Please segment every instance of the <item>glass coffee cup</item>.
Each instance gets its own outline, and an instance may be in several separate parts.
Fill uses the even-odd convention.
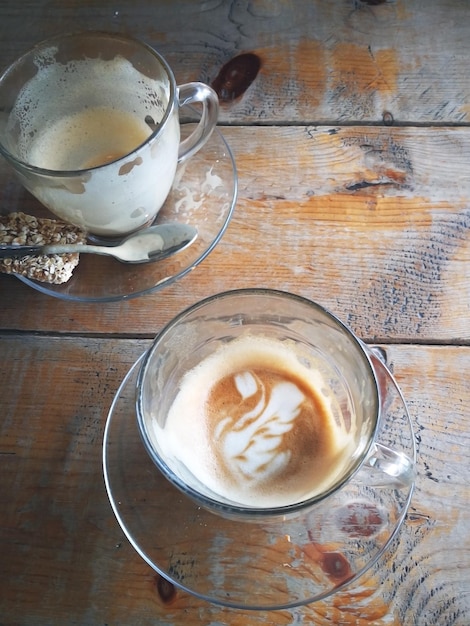
[[[161,331],[145,356],[138,376],[136,405],[138,425],[146,450],[156,466],[171,483],[200,506],[223,517],[244,521],[285,519],[308,511],[338,493],[356,476],[372,487],[409,488],[414,479],[414,461],[405,454],[377,442],[376,435],[384,402],[368,348],[337,318],[318,304],[293,294],[268,289],[243,289],[215,295],[183,311]]]
[[[0,150],[26,189],[62,220],[84,228],[88,233],[101,237],[121,237],[152,223],[172,188],[178,163],[188,159],[206,143],[216,125],[218,114],[218,97],[208,85],[198,82],[177,86],[172,70],[164,59],[152,48],[143,42],[117,34],[90,31],[59,36],[39,44],[12,64],[0,78]],[[200,104],[202,108],[201,120],[191,134],[181,142],[178,109],[187,104]]]

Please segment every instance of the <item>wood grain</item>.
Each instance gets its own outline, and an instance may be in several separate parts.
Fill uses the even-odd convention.
[[[203,263],[182,280],[160,293],[118,303],[72,304],[37,293],[12,277],[0,275],[0,626],[120,624],[178,626],[185,624],[364,626],[467,626],[470,622],[470,488],[468,476],[470,439],[468,425],[470,350],[469,302],[470,150],[469,10],[466,0],[345,0],[341,2],[269,0],[133,0],[3,0],[0,4],[0,71],[38,40],[69,30],[96,29],[124,32],[141,38],[161,51],[173,67],[178,83],[199,79],[217,85],[222,97],[220,127],[235,155],[239,176],[239,196],[233,219],[221,242]],[[354,584],[317,604],[275,612],[247,612],[216,607],[170,586],[140,558],[122,533],[108,501],[102,475],[102,441],[107,412],[122,378],[159,329],[183,308],[220,290],[252,286],[276,287],[304,295],[328,307],[366,341],[380,342],[408,402],[418,451],[418,478],[409,514],[397,538],[375,566]],[[39,204],[19,186],[2,159],[0,163],[0,211],[37,211]]]
[[[177,590],[165,603],[157,590],[163,586],[155,572],[133,551],[114,518],[102,481],[101,456],[103,429],[111,400],[125,372],[148,345],[148,341],[103,339],[24,337],[3,337],[0,376],[3,389],[16,388],[16,393],[3,395],[0,431],[0,458],[2,465],[0,496],[2,503],[0,549],[2,563],[1,624],[74,624],[119,623],[148,624],[154,623],[174,625],[195,623],[266,624],[267,614],[220,609]],[[467,588],[469,573],[470,542],[467,530],[470,496],[467,474],[469,435],[461,429],[470,397],[465,373],[470,366],[469,348],[385,346],[387,358],[406,396],[416,435],[419,456],[417,485],[408,518],[399,536],[377,565],[356,583],[326,601],[306,607],[272,613],[275,624],[426,624],[464,625],[469,610]],[[427,620],[414,622],[417,605]],[[435,415],[446,417],[435,421]]]
[[[470,180],[466,174],[466,164],[470,159],[470,132],[466,129],[434,128],[432,134],[425,128],[323,127],[250,127],[224,128],[224,134],[235,155],[239,178],[239,196],[232,221],[219,246],[198,268],[178,284],[152,296],[116,304],[67,304],[37,293],[0,274],[0,292],[9,291],[0,311],[0,327],[15,330],[135,334],[150,337],[181,309],[210,294],[236,287],[265,286],[298,292],[323,304],[349,323],[358,335],[374,341],[468,342],[470,338],[468,320],[470,248],[468,234],[470,226]],[[7,169],[0,169],[0,205],[38,208],[37,202],[8,179]]]
[[[260,73],[244,95],[222,107],[221,120],[227,123],[352,123],[356,122],[414,124],[469,124],[470,89],[467,77],[469,16],[466,4],[461,0],[432,1],[422,0],[375,2],[348,0],[333,3],[315,0],[293,4],[284,0],[246,0],[234,3],[216,0],[200,2],[182,1],[178,10],[170,0],[154,3],[138,0],[130,4],[125,0],[92,2],[79,0],[28,0],[19,4],[13,0],[3,0],[0,39],[2,43],[2,65],[6,65],[39,40],[67,30],[98,29],[124,32],[142,38],[159,49],[168,59],[179,82],[194,80],[214,81],[225,64],[239,55],[248,52],[258,55],[261,61]]]

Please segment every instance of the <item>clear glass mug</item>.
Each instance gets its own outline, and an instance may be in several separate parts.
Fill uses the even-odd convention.
[[[215,295],[183,311],[160,332],[144,358],[137,381],[136,406],[138,426],[145,447],[154,464],[173,485],[200,506],[227,519],[254,522],[292,519],[321,509],[320,519],[354,477],[368,488],[383,487],[391,493],[395,490],[409,490],[415,475],[415,461],[404,453],[377,442],[376,437],[386,400],[382,391],[384,387],[371,360],[376,358],[360,340],[336,317],[316,303],[286,292],[263,289],[242,289]],[[304,414],[299,408],[313,389],[315,411],[322,417],[313,434],[298,421]],[[219,392],[218,381],[229,379],[232,391],[236,387],[239,398],[213,402]],[[210,404],[216,426],[195,419]],[[276,371],[275,384],[263,383],[264,369]],[[213,448],[213,455],[205,462],[207,448]],[[316,466],[312,459],[316,454],[322,460]],[[179,416],[194,414],[187,422]],[[256,399],[250,405],[243,404],[251,397]],[[223,475],[223,480],[214,479],[212,474]],[[209,363],[211,367],[201,368],[201,363]],[[197,370],[199,377],[189,378]],[[240,435],[245,438],[240,449]]]
[[[216,125],[218,114],[218,97],[208,85],[198,82],[177,86],[171,68],[155,50],[141,41],[116,34],[97,32],[84,32],[59,36],[39,44],[12,64],[0,78],[0,152],[10,164],[24,186],[59,218],[84,228],[91,234],[104,237],[123,236],[152,222],[166,199],[174,180],[177,164],[189,158],[204,145]],[[188,138],[180,140],[179,106],[198,102],[203,106],[200,122]]]

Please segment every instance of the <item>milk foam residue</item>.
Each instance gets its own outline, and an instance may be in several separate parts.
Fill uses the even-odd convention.
[[[153,420],[154,436],[170,467],[198,490],[218,495],[224,500],[250,506],[283,506],[304,500],[329,488],[345,470],[355,446],[355,424],[347,429],[335,419],[339,410],[337,399],[312,361],[307,366],[293,348],[278,341],[260,337],[242,336],[219,349],[184,376],[163,428],[159,426],[157,419]],[[224,404],[224,399],[218,400],[208,411],[208,403],[213,401],[211,394],[219,383],[232,386],[231,399]],[[305,425],[305,416],[313,407],[321,412],[321,424]],[[275,373],[268,384],[257,373],[269,364]]]
[[[164,80],[150,78],[121,55],[111,59],[89,58],[50,65],[47,60],[55,54],[53,47],[38,64],[38,72],[24,86],[9,117],[7,130],[14,138],[19,130],[18,144],[12,150],[18,158],[36,167],[62,172],[60,176],[32,178],[28,187],[40,201],[62,219],[86,228],[95,234],[115,236],[136,230],[151,220],[165,201],[174,179],[180,135],[178,116],[171,114],[157,140],[147,142],[152,132],[146,121],[149,115],[157,125],[162,119],[169,103],[169,87]]]

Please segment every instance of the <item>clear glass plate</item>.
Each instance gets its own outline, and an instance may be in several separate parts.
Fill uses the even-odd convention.
[[[22,282],[43,293],[65,300],[88,302],[108,302],[133,298],[159,290],[184,276],[205,259],[218,243],[228,226],[237,199],[237,175],[235,162],[229,146],[220,131],[216,129],[204,147],[190,159],[179,166],[173,187],[155,222],[160,223],[178,221],[194,225],[198,230],[198,237],[193,244],[168,259],[148,264],[126,265],[110,257],[82,254],[71,279],[62,285],[53,285],[17,275]],[[182,137],[192,129],[196,113],[186,108],[186,121],[182,127]]]
[[[135,411],[135,384],[140,362],[140,358],[129,372],[119,388],[109,412],[104,435],[103,466],[106,487],[112,508],[123,531],[140,556],[157,572],[177,587],[213,603],[236,608],[270,610],[294,607],[323,599],[358,578],[378,560],[397,533],[409,507],[414,485],[399,489],[391,485],[379,487],[368,485],[362,470],[343,488],[307,514],[287,520],[244,522],[225,519],[199,507],[168,482],[146,454],[138,429]],[[414,436],[405,401],[391,374],[377,357],[373,356],[384,404],[377,440],[416,460]]]

